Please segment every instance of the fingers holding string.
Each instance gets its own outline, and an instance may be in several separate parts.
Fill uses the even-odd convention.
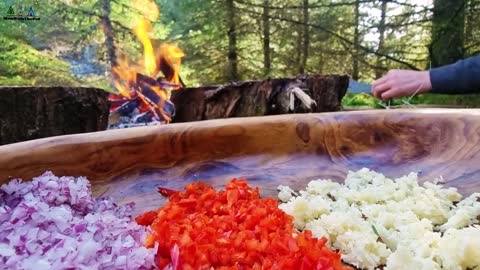
[[[375,97],[380,99],[385,92],[387,92],[392,89],[391,88],[391,87],[387,80],[386,82],[380,83],[381,84],[376,84],[372,85],[372,92]]]

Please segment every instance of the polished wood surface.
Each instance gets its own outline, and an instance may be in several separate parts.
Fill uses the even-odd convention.
[[[86,176],[91,180],[96,196],[112,196],[120,202],[136,201],[137,205],[136,212],[159,206],[163,202],[156,191],[157,186],[179,189],[191,181],[204,180],[220,188],[233,177],[245,177],[253,186],[260,186],[264,196],[275,196],[277,186],[282,183],[298,189],[304,187],[309,180],[325,178],[341,181],[348,171],[368,167],[394,178],[413,171],[419,172],[422,180],[442,175],[448,186],[457,187],[463,193],[480,192],[480,110],[463,110],[428,109],[424,110],[390,110],[239,118],[126,129],[49,138],[0,147],[0,184],[13,177],[29,179],[49,169],[58,175]]]

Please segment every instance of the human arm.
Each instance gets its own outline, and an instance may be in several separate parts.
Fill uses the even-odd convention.
[[[374,82],[372,86],[372,92],[376,97],[384,100],[428,92],[448,94],[456,94],[480,92],[480,57],[472,57],[467,59],[459,61],[453,64],[433,69],[428,71],[391,70],[383,77]]]
[[[386,75],[373,83],[372,88],[372,94],[376,97],[383,100],[387,100],[400,97],[429,92],[432,88],[429,71],[421,71],[399,70],[390,70]]]
[[[454,64],[448,65],[430,70],[430,78],[432,86],[431,93],[454,94],[466,94],[476,92],[480,92],[480,57],[473,57],[458,61]]]

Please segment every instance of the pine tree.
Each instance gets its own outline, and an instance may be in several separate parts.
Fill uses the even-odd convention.
[[[430,55],[433,68],[457,62],[456,61],[463,58],[464,54],[464,47],[465,11],[465,0],[435,0],[434,5],[432,21],[432,40],[430,46]]]
[[[33,7],[30,7],[30,9],[28,15],[30,17],[35,17],[35,13],[34,12]]]
[[[14,10],[12,6],[11,5],[7,13],[10,17],[11,16],[15,15],[15,14]]]

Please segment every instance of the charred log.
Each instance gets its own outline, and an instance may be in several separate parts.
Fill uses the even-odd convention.
[[[109,106],[106,92],[100,89],[88,88],[44,87],[0,87],[0,145],[53,136],[80,133],[91,132],[105,130],[108,124]]]
[[[321,75],[305,75],[294,78],[286,78],[261,81],[252,81],[233,83],[221,86],[206,86],[194,88],[189,88],[173,91],[171,99],[175,105],[176,111],[173,122],[187,122],[223,118],[257,116],[293,113],[326,112],[339,111],[341,107],[341,101],[346,93],[349,81],[348,76],[332,75],[325,76]]]

